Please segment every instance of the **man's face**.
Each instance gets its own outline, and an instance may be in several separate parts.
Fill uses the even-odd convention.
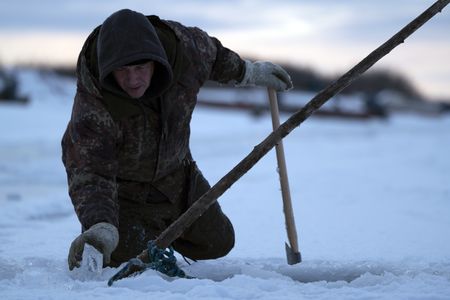
[[[132,98],[136,99],[142,97],[150,85],[152,77],[154,72],[155,66],[154,62],[150,61],[145,63],[141,64],[125,66],[118,68],[113,71],[113,75],[118,85]]]

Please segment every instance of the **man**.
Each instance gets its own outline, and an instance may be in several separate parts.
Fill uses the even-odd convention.
[[[155,16],[147,17],[139,13],[125,9],[114,13],[89,35],[80,53],[77,66],[78,83],[71,119],[62,140],[63,160],[68,175],[69,193],[83,231],[71,244],[68,260],[70,270],[79,266],[85,243],[91,244],[102,253],[105,266],[117,266],[135,256],[145,249],[148,241],[155,238],[175,220],[210,187],[192,158],[189,147],[190,121],[200,87],[208,79],[224,83],[233,82],[240,86],[253,85],[269,86],[281,91],[292,87],[289,75],[279,66],[266,62],[251,62],[242,60],[237,54],[222,46],[219,41],[197,28],[186,27],[176,22],[162,20]],[[226,255],[234,245],[234,233],[232,225],[216,202],[173,244],[174,250],[191,259],[211,259]]]

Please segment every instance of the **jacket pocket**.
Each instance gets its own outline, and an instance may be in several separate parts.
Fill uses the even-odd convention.
[[[205,193],[210,189],[210,184],[205,178],[195,162],[191,162],[189,168],[189,174],[188,197],[188,206],[190,206],[196,201]]]
[[[158,203],[169,202],[169,198],[157,189],[149,184],[149,191],[145,200],[146,203],[153,204]]]

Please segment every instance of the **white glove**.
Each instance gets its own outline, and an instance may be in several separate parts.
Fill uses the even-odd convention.
[[[243,80],[236,86],[263,86],[275,89],[277,91],[285,91],[291,89],[293,86],[291,79],[289,75],[283,68],[278,65],[274,64],[270,62],[262,61],[251,62],[247,60],[245,62],[245,72]]]
[[[119,238],[119,234],[117,228],[113,225],[105,222],[101,222],[94,225],[84,232],[77,237],[72,243],[69,252],[68,259],[69,269],[72,270],[76,267],[80,267],[81,262],[85,244],[86,243],[90,244],[103,254],[103,265],[109,264],[111,254],[118,245]]]

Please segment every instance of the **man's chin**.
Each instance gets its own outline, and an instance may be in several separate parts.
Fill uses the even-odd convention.
[[[128,91],[127,92],[127,93],[131,98],[136,99],[137,99],[143,96],[144,94],[145,93],[139,90],[130,90]]]

